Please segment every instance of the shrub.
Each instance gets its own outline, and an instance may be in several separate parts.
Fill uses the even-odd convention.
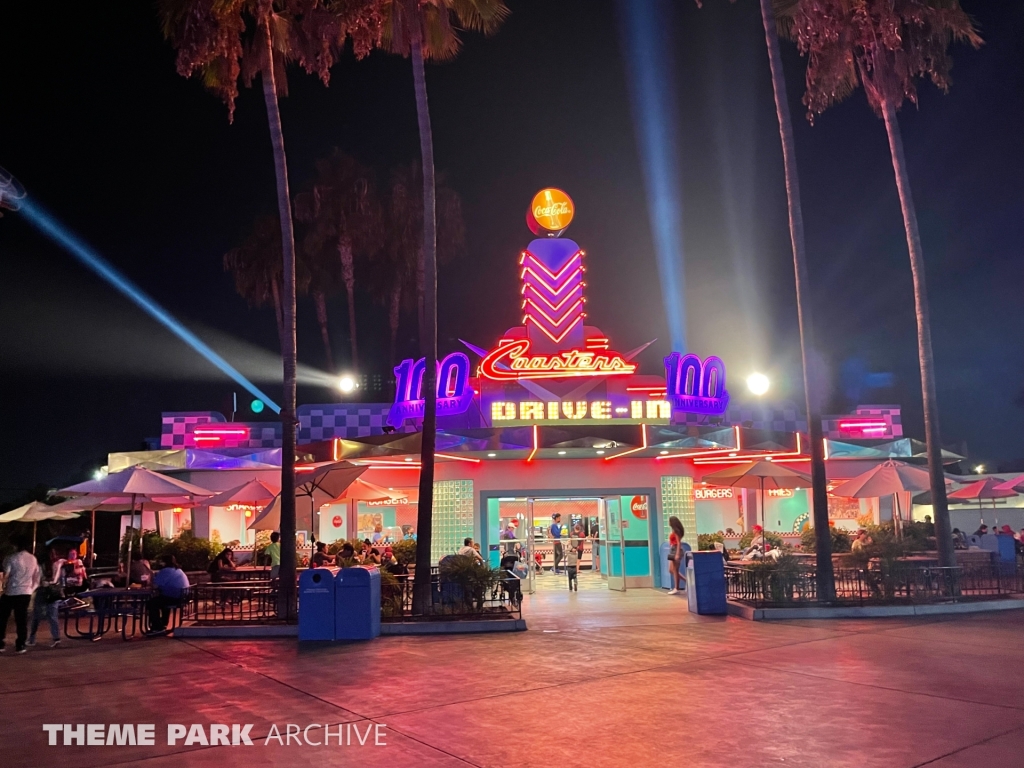
[[[709,534],[698,534],[698,550],[702,551],[715,549],[715,543],[720,543],[724,545],[724,536],[720,533],[713,533]]]
[[[416,541],[408,539],[397,542],[392,545],[392,550],[395,557],[399,564],[407,566],[415,564],[416,554]]]
[[[783,548],[783,538],[777,533],[769,531],[764,531],[764,537],[765,541],[774,548]],[[739,548],[742,550],[748,548],[754,540],[755,536],[753,531],[747,531],[739,538]],[[757,541],[760,542],[762,536],[759,532],[756,537]]]
[[[193,536],[192,531],[183,531],[178,538],[171,540],[163,539],[164,543],[161,550],[156,556],[163,554],[170,554],[175,557],[181,569],[187,571],[200,571],[205,570],[209,563],[219,552],[219,547],[209,540]],[[151,554],[147,550],[147,555]]]
[[[440,580],[442,585],[442,598],[444,602],[446,592],[444,584],[454,585],[460,588],[449,594],[457,600],[456,606],[471,611],[482,612],[484,600],[489,592],[495,588],[502,577],[502,572],[478,561],[474,557],[459,555],[451,555],[442,559],[439,569]]]
[[[849,535],[846,531],[830,525],[831,543],[831,549],[833,553],[844,553],[850,551],[852,542]],[[805,552],[814,553],[816,548],[815,533],[813,528],[809,527],[801,533],[801,549]]]
[[[783,555],[776,560],[772,558],[767,558],[747,566],[754,578],[759,592],[766,602],[780,603],[792,601],[798,584],[804,576],[799,560],[791,555]]]

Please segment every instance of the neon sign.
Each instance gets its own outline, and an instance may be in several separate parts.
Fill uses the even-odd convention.
[[[593,376],[628,375],[635,373],[637,365],[626,360],[620,353],[603,350],[582,350],[576,349],[558,352],[550,355],[530,355],[531,339],[502,339],[496,348],[486,355],[481,362],[479,370],[482,376],[497,381],[512,381],[522,379],[542,379]]]
[[[467,355],[456,352],[448,355],[438,363],[436,385],[438,415],[455,415],[467,412],[475,393],[469,385],[470,364]],[[407,418],[423,418],[425,406],[422,390],[426,359],[417,360],[407,359],[394,369],[396,377],[396,395],[387,420],[392,427],[400,428]]]
[[[667,393],[676,409],[688,413],[716,415],[726,412],[729,400],[729,395],[725,387],[726,375],[725,365],[721,359],[715,356],[709,356],[703,361],[695,354],[681,355],[677,352],[673,352],[665,360]]]
[[[520,258],[524,317],[524,324],[531,323],[555,344],[560,344],[570,332],[580,324],[585,316],[582,274],[586,271],[582,263],[583,249],[576,249],[562,265],[551,269],[536,255],[527,250],[523,252]]]
[[[732,487],[712,487],[710,488],[694,488],[694,494],[695,500],[709,500],[730,499],[734,499],[734,492]]]
[[[195,444],[199,448],[219,446],[235,445],[248,442],[250,438],[250,428],[243,426],[197,426],[193,428],[192,437]]]
[[[574,213],[574,206],[571,199],[564,191],[554,188],[547,188],[538,192],[534,197],[527,213],[527,224],[533,233],[539,235],[544,230],[558,232],[566,228],[572,220]]]

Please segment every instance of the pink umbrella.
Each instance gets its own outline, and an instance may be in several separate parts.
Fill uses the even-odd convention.
[[[914,493],[930,489],[930,478],[927,469],[890,459],[855,477],[837,486],[831,493],[836,496],[850,498],[879,498],[892,495],[894,500],[894,527],[897,532],[901,531],[902,523],[898,500],[901,493]]]
[[[998,478],[986,478],[972,483],[948,495],[948,499],[967,500],[977,499],[979,504],[980,523],[984,524],[982,504],[983,500],[1013,497],[1017,495],[1016,491],[998,487],[1002,484]]]
[[[1024,475],[1019,476],[1011,479],[1001,483],[995,487],[999,490],[1011,490],[1017,492],[1024,492]]]
[[[261,506],[270,502],[279,492],[259,480],[254,479],[242,485],[222,492],[204,501],[208,506],[223,506],[231,504],[239,504],[253,506]]]

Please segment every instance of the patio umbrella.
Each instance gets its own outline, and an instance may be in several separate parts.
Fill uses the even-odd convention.
[[[261,506],[271,502],[279,492],[259,480],[254,479],[240,486],[222,492],[204,501],[208,506],[225,506],[231,504],[237,504],[255,506]]]
[[[914,493],[930,489],[930,476],[926,469],[890,459],[855,477],[846,481],[834,489],[831,493],[836,496],[850,498],[876,498],[892,495],[894,502],[894,524],[897,531],[903,529],[898,500],[901,493]]]
[[[358,477],[346,490],[339,500],[343,499],[357,501],[374,501],[403,500],[407,498],[406,494],[390,490]]]
[[[1024,474],[1003,482],[996,486],[997,489],[1002,490],[1012,490],[1018,492],[1024,492]]]
[[[57,493],[64,496],[99,498],[114,507],[127,498],[131,512],[131,525],[133,529],[136,503],[169,503],[173,506],[194,506],[195,497],[205,498],[214,495],[211,491],[141,467],[134,467],[118,472],[109,474],[102,478],[81,483],[62,489]],[[129,572],[131,561],[131,547],[129,542],[126,566],[126,578]],[[143,511],[140,507],[140,529]]]
[[[343,461],[317,467],[310,472],[298,474],[295,494],[297,505],[296,513],[298,529],[299,503],[309,508],[308,530],[313,531],[315,514],[323,505],[341,498],[352,484],[367,468]],[[280,526],[280,515],[281,497],[279,493],[253,520],[247,527],[252,530],[278,530]]]
[[[759,490],[759,504],[762,516],[762,549],[765,550],[765,534],[764,489],[791,489],[812,487],[811,479],[808,475],[768,460],[759,460],[733,466],[726,469],[704,475],[701,480],[712,485],[755,489]]]
[[[50,505],[36,501],[2,514],[0,514],[0,523],[19,522],[29,522],[33,523],[32,550],[34,554],[36,545],[37,523],[42,520],[67,520],[77,518],[78,513],[55,509],[55,505]]]
[[[979,507],[980,524],[984,524],[983,511],[983,500],[991,500],[1016,496],[1017,492],[1011,489],[999,487],[1003,484],[998,478],[987,478],[972,483],[948,495],[948,499],[967,500],[977,499]],[[998,517],[994,519],[998,524]],[[993,511],[996,508],[993,503]]]

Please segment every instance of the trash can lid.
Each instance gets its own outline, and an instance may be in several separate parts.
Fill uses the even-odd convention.
[[[336,573],[335,577],[338,587],[354,587],[368,585],[375,580],[380,581],[380,571],[374,566],[365,566],[361,565],[341,569]]]

